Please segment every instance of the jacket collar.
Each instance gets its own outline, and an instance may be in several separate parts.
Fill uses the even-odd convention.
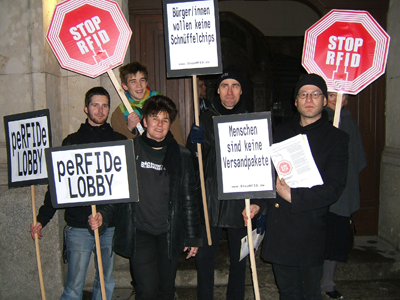
[[[327,111],[324,109],[321,114],[321,118],[316,121],[315,122],[303,127],[303,126],[300,125],[300,114],[297,112],[293,117],[291,121],[291,125],[295,132],[299,134],[304,134],[312,130],[314,130],[321,127],[326,123],[330,120],[329,119]]]

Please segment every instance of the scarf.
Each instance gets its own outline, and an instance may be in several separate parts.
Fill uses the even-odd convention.
[[[147,86],[146,91],[146,92],[143,99],[138,101],[134,100],[130,95],[129,92],[124,93],[128,99],[133,110],[138,116],[140,119],[142,116],[142,108],[145,101],[152,96],[159,95],[159,93],[155,91],[150,90],[149,86],[148,88]],[[128,111],[125,106],[122,102],[119,106],[126,120],[128,120],[129,111]]]
[[[217,110],[221,115],[225,115],[238,114],[246,113],[246,102],[240,98],[240,99],[236,105],[231,109],[228,109],[223,106],[220,99],[219,94],[218,96],[214,98],[213,104]]]
[[[153,148],[161,148],[167,145],[167,149],[162,164],[166,171],[165,175],[173,175],[177,173],[180,168],[181,164],[180,150],[178,144],[174,138],[171,132],[169,130],[166,136],[162,141],[158,142],[154,140],[147,137],[147,129],[141,136],[142,140],[149,146]],[[161,169],[160,174],[161,174],[165,171]]]

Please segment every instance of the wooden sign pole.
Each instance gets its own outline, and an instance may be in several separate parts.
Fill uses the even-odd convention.
[[[95,236],[95,240],[96,252],[97,256],[98,270],[100,281],[101,289],[102,299],[107,299],[106,294],[105,288],[104,277],[102,262],[101,252],[101,248],[100,244],[99,235],[98,229],[95,229],[94,232]],[[96,213],[96,205],[91,205],[92,209],[92,216],[95,217]]]
[[[247,232],[249,244],[249,250],[251,267],[253,282],[253,286],[256,300],[260,300],[260,296],[259,289],[258,280],[255,261],[254,245],[253,240],[252,231],[252,225],[250,215],[250,199],[245,199],[245,204],[246,214],[248,218],[247,227]]]
[[[119,83],[113,71],[112,70],[108,70],[107,72],[113,84],[126,108],[129,113],[132,113],[133,111],[132,107],[131,107],[130,103],[125,94],[125,92]],[[136,126],[140,135],[143,133],[143,129],[140,123],[139,122]]]
[[[339,128],[340,117],[342,105],[343,94],[342,92],[338,92],[337,94],[335,110],[334,116],[334,120],[333,125],[337,128]]]
[[[36,233],[34,234],[35,238],[36,256],[37,257],[38,273],[39,277],[42,300],[45,300],[46,298],[45,294],[43,278],[42,271],[40,254],[39,241],[38,234]],[[31,185],[31,195],[32,201],[33,217],[33,221],[34,227],[37,223],[36,212],[35,189],[34,185]]]
[[[212,241],[211,237],[209,221],[207,204],[205,188],[204,175],[203,165],[202,158],[202,153],[201,144],[197,143],[197,148],[198,158],[200,182],[201,182],[202,200],[204,213],[205,225],[207,234],[208,246],[212,245]],[[199,102],[198,95],[197,76],[193,74],[193,83],[194,103],[195,125],[199,127]]]

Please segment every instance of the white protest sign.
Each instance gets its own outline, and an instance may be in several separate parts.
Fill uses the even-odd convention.
[[[49,114],[49,110],[43,110],[13,115],[5,116],[4,120],[6,135],[9,177],[9,187],[20,187],[34,184],[47,183],[47,173],[45,157],[45,149],[51,146],[51,136]]]
[[[190,1],[179,1],[164,0],[164,24],[167,61],[167,76],[179,76],[201,74],[213,74],[222,72],[219,35],[219,23],[218,8],[214,0]]]
[[[47,149],[46,154],[46,159],[48,160],[50,189],[53,206],[57,207],[102,204],[108,203],[109,200],[115,203],[137,201],[137,190],[135,166],[134,161],[133,144],[132,140],[124,141],[90,144]]]
[[[271,134],[271,121],[269,112],[214,117],[214,123],[216,143],[217,161],[218,185],[219,199],[267,198],[275,195],[275,186],[273,177],[274,173],[268,150],[272,139]]]

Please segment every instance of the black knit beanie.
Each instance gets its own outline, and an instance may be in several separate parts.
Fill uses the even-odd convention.
[[[235,70],[227,70],[218,77],[216,84],[217,89],[218,89],[222,81],[226,79],[233,79],[239,82],[241,86],[244,84],[245,79],[243,75],[239,71]]]
[[[316,86],[321,89],[322,92],[328,100],[328,98],[327,85],[325,81],[320,75],[314,74],[305,74],[300,78],[295,87],[294,96],[295,100],[297,96],[300,89],[305,85],[312,85]]]

